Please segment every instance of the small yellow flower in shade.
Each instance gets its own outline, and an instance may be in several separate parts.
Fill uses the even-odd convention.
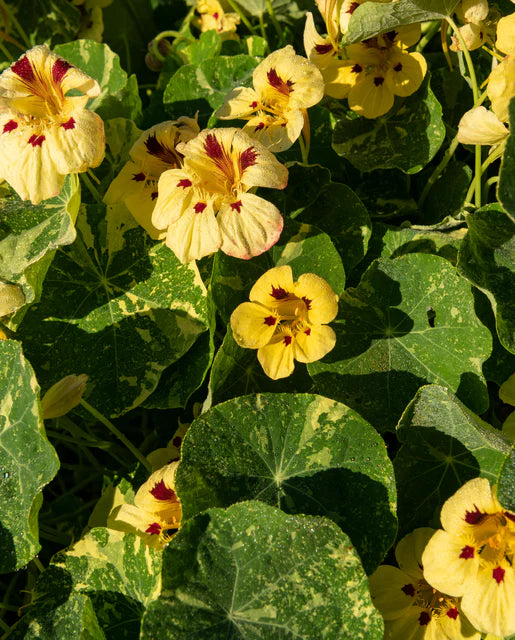
[[[403,538],[396,546],[395,555],[399,568],[387,565],[380,566],[370,577],[370,590],[373,602],[383,616],[385,623],[385,640],[480,640],[481,636],[472,626],[461,611],[459,600],[438,591],[430,586],[423,577],[421,559],[425,546],[435,531],[428,528],[418,528]]]
[[[134,498],[134,504],[123,504],[115,508],[108,517],[107,524],[109,528],[137,534],[151,547],[159,549],[163,548],[180,526],[182,511],[180,502],[175,491],[175,474],[179,463],[176,461],[152,473],[148,480],[139,488]]]
[[[144,131],[132,147],[129,153],[131,159],[125,165],[119,174],[110,185],[103,199],[106,204],[110,205],[123,202],[137,221],[149,234],[154,239],[163,239],[167,233],[154,228],[151,220],[158,193],[158,180],[162,173],[167,170],[181,167],[183,162],[183,155],[176,150],[177,143],[186,142],[196,136],[200,131],[196,120],[188,117],[182,117],[177,120],[164,122]]]
[[[462,117],[458,126],[458,141],[463,144],[484,145],[497,145],[508,137],[509,131],[493,112],[488,110],[484,106],[480,106],[467,111]]]
[[[22,307],[25,302],[25,297],[22,290],[19,286],[0,282],[0,317],[2,317],[13,313],[21,307]]]
[[[306,58],[296,55],[293,46],[289,45],[274,52],[262,61],[253,72],[253,88],[237,87],[226,96],[224,104],[216,114],[219,119],[244,119],[248,121],[242,130],[260,142],[271,151],[278,152],[288,149],[300,137],[304,122],[304,110],[318,103],[323,97],[324,81],[318,68]]]
[[[515,56],[515,13],[513,13],[500,19],[497,25],[497,30],[495,46],[498,50],[507,55]]]
[[[313,362],[322,358],[335,347],[336,339],[334,331],[327,324],[336,317],[338,309],[338,297],[327,282],[315,274],[304,274],[294,283],[291,267],[287,265],[271,269],[262,275],[253,286],[249,294],[250,302],[241,303],[231,315],[230,324],[236,344],[244,348],[258,349],[258,359],[266,375],[273,379],[288,377],[294,370],[294,360],[305,363]]]
[[[57,195],[61,191],[66,175],[85,171],[100,164],[104,156],[105,144],[103,121],[97,114],[84,108],[89,99],[99,95],[100,88],[97,82],[43,45],[35,47],[24,54],[0,75],[0,176],[7,181],[23,200],[31,200],[34,204]],[[78,92],[83,95],[69,95]]]
[[[509,636],[515,632],[515,514],[503,509],[486,478],[476,478],[469,481],[444,503],[441,513],[442,530],[438,530],[429,541],[422,557],[425,578],[434,588],[457,597],[462,597],[461,608],[474,627],[483,633],[489,633],[501,636]]]
[[[283,225],[283,219],[276,207],[262,198],[247,192],[257,186],[282,189],[287,183],[288,171],[265,147],[237,128],[204,130],[187,143],[178,144],[177,150],[184,155],[183,169],[172,169],[163,173],[159,179],[158,188],[159,193],[152,217],[152,224],[158,229],[167,229],[166,243],[183,263],[203,257],[221,249],[225,254],[244,259],[248,259],[264,252],[279,240]]]
[[[216,0],[198,0],[196,10],[200,14],[199,23],[199,27],[202,33],[209,30],[215,30],[221,36],[223,40],[228,39],[237,39],[236,30],[240,22],[240,16],[235,12],[226,13],[221,3]]]
[[[41,404],[43,419],[58,418],[65,415],[79,404],[85,391],[88,378],[86,374],[77,375],[73,374],[65,377],[50,387],[41,400]]]
[[[509,113],[508,109],[510,101],[515,95],[515,58],[507,57],[491,72],[487,87],[487,94],[490,100],[492,110],[501,122],[509,122]]]

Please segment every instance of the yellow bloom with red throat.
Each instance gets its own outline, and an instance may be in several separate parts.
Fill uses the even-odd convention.
[[[484,633],[490,633],[503,637],[515,634],[515,514],[503,509],[486,478],[476,478],[469,481],[444,503],[441,514],[442,530],[437,531],[428,543],[422,558],[425,579],[435,588],[455,596],[462,597],[461,605],[463,611],[475,628]]]
[[[294,370],[294,361],[309,363],[320,359],[335,347],[336,339],[334,331],[327,324],[336,317],[338,309],[338,297],[327,282],[315,274],[304,274],[294,283],[291,267],[286,265],[268,270],[259,278],[250,291],[250,302],[241,303],[231,315],[230,323],[235,341],[240,347],[258,349],[258,359],[266,375],[273,379],[288,377]]]
[[[387,565],[379,566],[370,578],[370,590],[373,603],[380,610],[385,622],[385,640],[480,640],[481,634],[475,630],[461,611],[459,599],[444,594],[431,587],[423,577],[421,558],[424,548],[435,531],[428,528],[420,528],[405,536],[396,546],[395,555],[399,568]]]
[[[119,174],[112,182],[103,199],[106,204],[112,204],[123,202],[137,221],[149,234],[153,239],[160,239],[165,237],[167,233],[154,228],[151,219],[158,193],[158,180],[163,172],[175,168],[181,168],[183,161],[183,155],[177,151],[176,146],[181,142],[186,142],[196,136],[200,131],[196,120],[188,117],[182,117],[177,120],[164,122],[144,131],[132,147],[129,153],[131,159],[125,165]]]
[[[209,30],[214,30],[220,35],[223,40],[228,39],[237,39],[236,30],[240,22],[240,16],[234,12],[226,13],[221,3],[216,0],[198,0],[196,10],[200,14],[199,23],[199,27],[202,33]]]
[[[134,504],[124,504],[114,509],[107,519],[108,527],[118,530],[137,534],[150,546],[158,549],[163,548],[180,526],[182,511],[180,502],[175,491],[175,475],[179,462],[175,461],[151,474],[147,481],[139,488],[134,498]]]
[[[304,125],[304,110],[316,104],[322,99],[324,83],[322,76],[317,67],[304,57],[296,55],[293,46],[289,45],[274,52],[262,61],[253,72],[253,88],[237,87],[226,96],[224,104],[216,114],[219,119],[233,119],[240,118],[248,121],[242,130],[252,137],[258,140],[271,151],[278,152],[288,149],[299,137]]]
[[[159,179],[158,188],[159,193],[152,217],[152,224],[158,229],[166,229],[166,243],[183,263],[211,254],[220,249],[226,254],[243,259],[249,259],[264,252],[279,240],[283,225],[282,216],[274,205],[249,191],[254,187],[285,188],[289,172],[266,148],[237,128],[205,130],[188,142],[177,145],[177,150],[184,155],[183,168],[165,171]]]
[[[84,108],[88,100],[99,95],[100,87],[96,81],[42,45],[33,47],[0,75],[0,177],[6,180],[23,200],[31,200],[34,204],[57,195],[61,191],[66,175],[85,171],[100,164],[104,156],[105,144],[103,120],[95,113]],[[80,91],[82,95],[68,95],[72,91]]]

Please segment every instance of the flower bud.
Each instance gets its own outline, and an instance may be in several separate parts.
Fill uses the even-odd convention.
[[[0,317],[13,313],[25,303],[25,297],[20,287],[16,285],[13,285],[0,282]]]
[[[487,0],[462,0],[456,11],[459,18],[464,22],[478,25],[485,20],[489,12],[489,8]]]
[[[63,416],[79,404],[85,390],[88,377],[86,374],[77,375],[73,374],[63,378],[48,389],[41,401],[43,419],[56,418]]]

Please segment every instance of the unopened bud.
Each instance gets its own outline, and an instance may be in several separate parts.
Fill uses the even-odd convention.
[[[22,307],[25,302],[25,297],[20,287],[16,285],[13,285],[0,282],[0,317],[10,314]]]
[[[489,8],[487,0],[462,0],[456,11],[459,18],[464,22],[478,25],[487,18],[489,12]]]
[[[150,41],[147,46],[148,52],[145,57],[145,64],[150,70],[158,72],[162,69],[163,63],[163,59],[167,57],[173,50],[172,44],[167,39],[163,38],[158,41],[157,49],[162,59],[156,56],[154,50],[154,40]]]
[[[85,390],[88,377],[85,373],[78,375],[72,374],[60,380],[48,389],[41,401],[43,417],[45,419],[62,417],[79,404]]]
[[[472,23],[467,23],[459,29],[468,50],[471,51],[476,49],[482,46],[485,40],[486,32],[484,28]],[[457,37],[453,34],[450,49],[456,52],[461,50],[460,42]]]

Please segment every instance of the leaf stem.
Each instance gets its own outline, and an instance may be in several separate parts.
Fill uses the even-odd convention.
[[[418,201],[418,208],[421,209],[423,204],[432,188],[435,183],[441,176],[455,152],[459,144],[458,139],[458,135],[456,135],[451,142],[442,159],[433,171],[427,181]]]
[[[498,147],[493,150],[486,159],[479,167],[479,179],[480,181],[482,176],[488,167],[495,161],[501,157],[504,151],[505,146],[505,142],[498,145]],[[474,193],[475,189],[475,180],[473,180],[470,185],[467,193],[465,199],[465,203],[471,203],[472,194]],[[478,206],[475,202],[476,207],[481,206],[481,202]]]
[[[276,16],[271,0],[266,0],[267,11],[273,24],[275,29],[278,36],[280,45],[284,44],[283,43],[283,32]]]
[[[84,183],[90,192],[97,203],[102,204],[102,197],[96,188],[86,172],[80,174],[82,178]]]
[[[152,466],[142,453],[127,439],[121,431],[101,413],[93,407],[85,400],[81,399],[80,404],[100,422],[109,429],[114,436],[119,439],[141,464],[152,474]]]
[[[32,560],[33,563],[36,567],[41,574],[45,569],[44,565],[41,562],[37,556],[35,556]]]
[[[259,24],[262,38],[265,40],[267,40],[267,38],[265,26],[263,17],[263,13],[259,13],[258,20],[259,18]]]
[[[429,43],[433,38],[436,33],[440,30],[441,26],[441,21],[433,21],[429,26],[429,28],[422,38],[420,40],[417,45],[415,50],[418,52],[423,52],[424,49]]]
[[[32,47],[30,40],[18,21],[14,13],[10,11],[3,0],[0,0],[0,4],[2,8],[2,14],[9,17],[13,24],[17,32],[21,37],[24,41],[25,46],[17,44],[23,50],[28,49]],[[6,22],[6,30],[7,32],[8,26]],[[13,43],[15,42],[11,40]]]

